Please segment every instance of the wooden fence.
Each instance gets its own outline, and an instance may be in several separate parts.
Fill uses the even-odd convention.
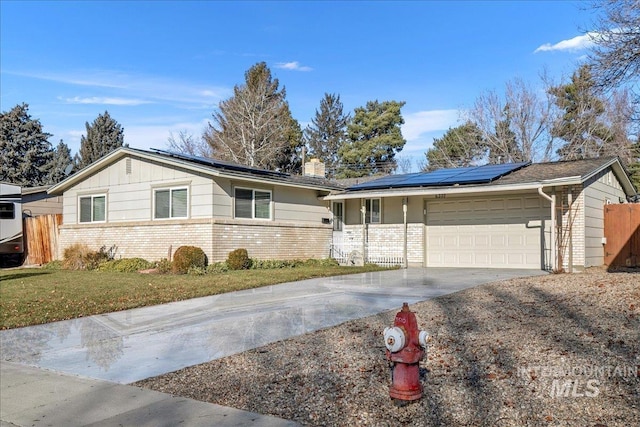
[[[640,204],[614,204],[606,205],[604,211],[604,235],[606,240],[604,247],[605,254],[604,263],[609,267],[636,267],[640,266]]]
[[[24,224],[24,232],[27,255],[24,265],[44,264],[56,259],[58,245],[59,227],[62,223],[62,214],[51,214],[49,215],[42,215],[25,219]]]

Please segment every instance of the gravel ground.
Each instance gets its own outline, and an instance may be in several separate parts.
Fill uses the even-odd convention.
[[[305,425],[330,426],[391,426],[404,425],[427,426],[636,426],[640,425],[640,271],[608,273],[601,269],[590,269],[584,273],[551,275],[496,282],[409,306],[416,314],[420,328],[430,332],[432,339],[421,367],[424,395],[420,401],[399,407],[389,397],[390,369],[385,357],[381,330],[392,325],[396,310],[355,321],[136,383],[139,386],[182,396],[293,420]]]

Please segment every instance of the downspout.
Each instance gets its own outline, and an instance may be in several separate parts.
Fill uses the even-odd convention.
[[[407,214],[407,210],[408,198],[404,197],[402,200],[403,216],[403,224],[404,228],[403,233],[403,268],[408,268],[408,261],[407,257],[408,251],[408,235]]]
[[[361,202],[361,210],[362,232],[362,251],[363,261],[366,265],[367,261],[366,244],[366,207],[364,203],[364,199]]]
[[[539,186],[538,191],[539,195],[548,200],[551,204],[551,259],[551,271],[556,272],[556,221],[555,217],[556,203],[555,193],[551,196],[547,195],[543,190],[543,186]]]

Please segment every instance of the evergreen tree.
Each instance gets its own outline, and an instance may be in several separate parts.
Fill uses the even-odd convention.
[[[224,160],[228,160],[244,165],[269,169],[278,169],[291,171],[300,166],[299,153],[302,144],[300,126],[292,116],[287,102],[285,88],[279,89],[279,80],[273,78],[265,62],[261,62],[251,67],[245,74],[245,85],[234,86],[234,96],[220,103],[218,109],[213,115],[213,122],[205,132],[203,138],[211,147],[214,156]]]
[[[503,108],[502,119],[495,124],[495,138],[491,138],[491,142],[488,147],[489,151],[489,155],[488,164],[500,164],[516,162],[521,162],[530,159],[524,159],[522,151],[519,147],[517,142],[516,135],[511,129],[511,116],[509,104]]]
[[[347,128],[348,142],[341,146],[338,152],[340,165],[340,169],[337,176],[346,178],[353,177],[359,177],[384,173],[390,173],[396,169],[395,155],[402,150],[406,142],[401,133],[401,125],[405,122],[400,111],[405,102],[387,101],[381,103],[377,101],[368,101],[365,107],[359,107],[354,110],[354,116]]]
[[[47,139],[52,135],[42,131],[41,121],[32,119],[28,112],[28,104],[24,103],[7,112],[0,113],[0,161],[0,180],[23,186],[37,186],[46,184],[50,169],[53,152],[51,145]]]
[[[469,121],[464,124],[453,128],[449,128],[441,138],[434,138],[433,146],[425,153],[427,164],[424,170],[431,171],[443,168],[449,168],[466,167],[475,164],[485,156],[486,150],[486,143],[483,138],[482,132],[475,123]]]
[[[347,138],[346,133],[347,126],[350,120],[350,115],[343,112],[343,106],[339,95],[325,93],[324,97],[320,103],[320,110],[317,110],[311,124],[304,131],[305,144],[309,146],[309,155],[320,159],[325,165],[325,169],[329,177],[334,176],[338,166],[338,151],[345,142]]]
[[[67,169],[74,166],[70,148],[61,139],[54,151],[53,159],[52,160],[50,173],[48,179],[48,184],[55,184],[63,180],[70,173],[72,169]]]
[[[570,160],[599,157],[604,154],[606,145],[611,141],[611,132],[603,119],[605,111],[605,102],[598,96],[589,66],[583,65],[572,75],[570,83],[552,87],[548,90],[554,97],[554,101],[560,112],[559,117],[555,120],[551,129],[551,135],[560,138],[566,142],[557,152],[563,160]]]
[[[77,157],[79,170],[87,166],[120,147],[124,146],[124,130],[119,123],[112,118],[106,110],[105,113],[100,115],[94,120],[92,124],[85,122],[86,132],[86,136],[82,135],[79,154]]]

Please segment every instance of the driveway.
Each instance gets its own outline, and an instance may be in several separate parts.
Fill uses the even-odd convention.
[[[263,345],[385,311],[400,308],[403,302],[414,303],[489,282],[517,277],[548,274],[542,271],[509,269],[479,269],[411,268],[399,270],[312,279],[172,303],[11,330],[0,331],[1,359],[9,361],[76,375],[126,384],[258,347]]]

